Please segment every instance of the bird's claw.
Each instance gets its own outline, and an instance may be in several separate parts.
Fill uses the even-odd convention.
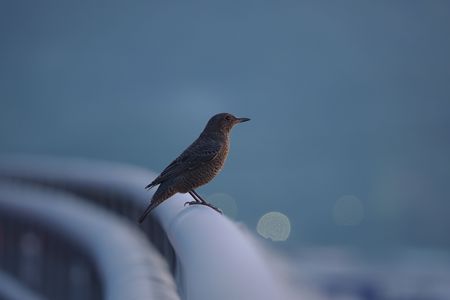
[[[223,213],[220,209],[209,203],[201,203],[201,204],[209,207],[213,209],[218,212],[218,213],[223,214]]]
[[[206,205],[210,207],[222,215],[223,215],[223,214],[222,210],[218,208],[213,206],[208,205]]]
[[[213,209],[219,213],[222,214],[224,213],[218,208],[212,205],[213,204],[199,202],[195,201],[189,201],[184,203],[184,206],[189,205],[202,205],[207,206]]]

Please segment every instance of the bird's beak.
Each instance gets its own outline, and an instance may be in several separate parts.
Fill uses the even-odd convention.
[[[249,118],[237,118],[238,123],[246,122],[250,120]]]

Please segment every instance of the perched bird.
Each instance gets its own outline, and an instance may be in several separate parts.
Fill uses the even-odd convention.
[[[221,211],[201,198],[194,189],[209,182],[216,176],[223,166],[229,150],[230,131],[234,125],[251,120],[248,118],[238,118],[228,113],[219,113],[211,118],[198,138],[179,156],[163,170],[159,176],[146,186],[146,189],[150,189],[155,186],[159,185],[151,200],[149,205],[139,219],[139,223],[142,223],[148,214],[157,206],[170,197],[177,193],[189,193],[196,201],[186,202],[185,205],[199,204],[208,206],[220,212]]]

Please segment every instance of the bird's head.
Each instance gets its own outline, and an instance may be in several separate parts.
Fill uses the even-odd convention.
[[[203,132],[207,134],[210,133],[219,133],[228,134],[234,125],[238,124],[239,123],[245,122],[251,120],[248,118],[238,118],[228,113],[221,113],[214,115],[208,122]]]

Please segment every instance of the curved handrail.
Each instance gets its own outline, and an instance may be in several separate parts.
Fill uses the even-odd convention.
[[[32,230],[36,227],[44,230],[46,234],[64,239],[66,243],[79,248],[96,266],[95,273],[99,273],[99,278],[102,285],[102,294],[104,299],[118,300],[127,299],[178,299],[174,283],[168,271],[166,263],[147,241],[147,239],[128,222],[109,213],[105,210],[83,202],[77,197],[53,190],[34,187],[27,185],[2,181],[0,185],[0,213],[4,219],[14,215],[13,222],[20,224],[27,224]]]
[[[206,299],[224,300],[235,299],[289,299],[285,287],[264,260],[262,253],[249,237],[232,221],[208,208],[199,206],[183,207],[184,202],[191,200],[185,195],[177,194],[171,199],[160,205],[154,212],[144,228],[153,242],[152,234],[155,232],[154,225],[162,226],[164,234],[169,238],[170,244],[164,246],[167,250],[162,252],[171,266],[175,276],[182,298],[199,300]],[[135,220],[144,207],[148,204],[151,194],[144,191],[143,187],[154,177],[153,173],[137,168],[126,166],[89,162],[78,160],[73,161],[61,160],[40,160],[32,159],[0,160],[0,176],[7,176],[62,187],[76,193],[82,193],[86,196],[88,189],[92,195],[116,194],[115,200],[107,203],[99,203],[117,211]],[[166,247],[173,247],[176,255]],[[123,206],[132,205],[123,211]]]
[[[157,214],[165,231],[177,252],[177,258],[182,267],[182,290],[186,299],[289,299],[280,282],[269,265],[253,240],[232,221],[207,207],[198,205],[184,208],[183,203],[189,200],[183,195],[176,195],[172,201],[168,201],[164,208],[158,210]]]

